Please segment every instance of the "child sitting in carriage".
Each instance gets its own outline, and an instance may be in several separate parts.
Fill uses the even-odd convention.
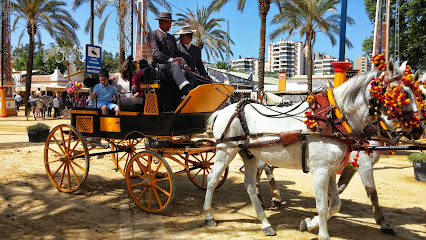
[[[112,96],[115,95],[117,99],[119,98],[118,93],[115,87],[114,87],[108,83],[109,78],[109,74],[107,70],[102,69],[99,73],[99,79],[100,83],[96,85],[95,85],[94,89],[92,93],[92,98],[97,100],[96,101],[96,108],[100,108],[102,112],[103,116],[108,114],[108,109],[110,110],[114,110],[116,116],[120,116],[119,106],[111,102]]]

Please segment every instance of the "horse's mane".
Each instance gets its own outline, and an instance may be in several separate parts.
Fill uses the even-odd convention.
[[[342,112],[352,113],[359,109],[360,100],[366,103],[368,102],[368,96],[365,94],[370,84],[372,77],[376,78],[379,72],[376,70],[374,70],[364,74],[357,75],[348,80],[338,87],[333,90],[334,97],[337,105]]]

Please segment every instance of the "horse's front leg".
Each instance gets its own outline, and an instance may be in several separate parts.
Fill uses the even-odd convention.
[[[217,224],[213,216],[212,212],[212,202],[214,191],[219,181],[220,177],[228,166],[229,164],[234,158],[237,153],[238,149],[234,148],[227,148],[226,144],[218,144],[218,148],[216,152],[216,158],[213,166],[207,178],[207,186],[204,205],[204,210],[206,214],[205,220],[205,224],[209,226],[216,226]],[[226,149],[228,150],[221,150]]]
[[[257,164],[256,179],[256,193],[261,203],[261,205],[264,209],[266,207],[264,202],[261,196],[260,191],[260,178],[264,169],[267,165],[266,163],[260,160],[257,160]],[[241,153],[240,154],[241,156]]]
[[[368,196],[372,204],[374,217],[375,217],[376,223],[380,225],[383,232],[387,234],[394,235],[396,234],[393,229],[391,225],[386,221],[381,211],[378,201],[378,197],[375,185],[373,171],[373,164],[377,161],[380,156],[376,151],[369,156],[366,154],[359,155],[358,164],[360,165],[357,169],[363,183]]]
[[[257,166],[257,162],[255,158],[249,159],[244,151],[240,151],[240,154],[244,162],[245,172],[245,177],[244,182],[248,193],[254,208],[257,214],[258,219],[262,222],[262,231],[268,236],[272,236],[277,234],[269,222],[263,209],[260,201],[256,193],[256,180]]]

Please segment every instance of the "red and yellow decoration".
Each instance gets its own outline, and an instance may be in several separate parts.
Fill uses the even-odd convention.
[[[315,131],[317,126],[318,126],[318,125],[314,119],[313,118],[312,109],[309,109],[306,113],[305,111],[305,116],[307,119],[303,122],[307,125],[308,129],[310,129]],[[308,99],[306,100],[308,103],[309,96]],[[311,103],[310,101],[309,103]]]
[[[358,166],[359,168],[359,164],[357,163],[359,156],[360,151],[358,151],[356,156],[355,156],[353,160],[350,164],[352,165],[352,167],[356,169]]]
[[[385,56],[383,53],[378,55],[373,56],[373,63],[377,68],[380,71],[385,71],[386,69]]]

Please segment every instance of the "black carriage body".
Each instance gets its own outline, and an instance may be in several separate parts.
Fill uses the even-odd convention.
[[[157,115],[144,115],[138,112],[121,112],[122,116],[102,116],[100,110],[96,109],[73,108],[71,120],[71,124],[85,136],[89,137],[112,138],[116,139],[135,138],[140,137],[140,134],[129,134],[133,132],[141,133],[145,136],[174,136],[201,133],[206,130],[206,121],[212,113],[184,113],[162,112]]]

